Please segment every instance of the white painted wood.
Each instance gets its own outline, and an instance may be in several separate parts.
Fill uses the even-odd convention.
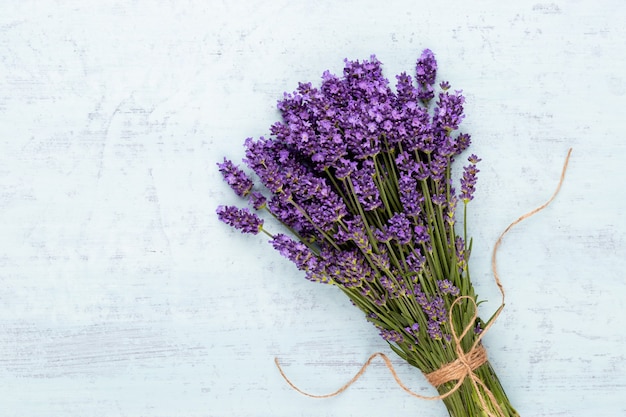
[[[445,416],[441,403],[415,400],[398,388],[381,362],[374,365],[357,384],[336,399],[314,400],[300,396],[283,383],[272,361],[278,355],[290,377],[304,389],[319,393],[330,392],[348,380],[372,352],[390,350],[343,296],[332,289],[307,282],[260,238],[242,236],[218,222],[213,212],[218,204],[236,202],[214,166],[224,156],[239,160],[244,138],[265,134],[276,117],[275,101],[301,81],[317,81],[325,68],[340,72],[345,57],[362,59],[375,52],[391,79],[399,71],[411,71],[422,47],[436,52],[442,76],[468,95],[466,130],[473,134],[473,150],[483,158],[479,187],[470,215],[470,232],[474,236],[473,277],[481,296],[491,301],[483,306],[484,316],[496,309],[498,296],[490,277],[489,254],[498,235],[511,220],[545,201],[554,190],[567,148],[575,148],[562,194],[547,210],[519,225],[507,236],[499,256],[501,274],[508,294],[506,311],[486,339],[489,354],[511,398],[523,416],[622,416],[626,414],[625,305],[626,238],[624,109],[626,105],[625,6],[622,1],[484,2],[362,1],[216,1],[156,2],[138,0],[114,2],[4,1],[0,15],[0,415],[26,417],[75,416],[384,416],[388,415]],[[432,393],[421,376],[394,358],[400,376],[416,391]]]

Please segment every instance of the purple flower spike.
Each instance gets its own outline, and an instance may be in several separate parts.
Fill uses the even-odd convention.
[[[420,90],[418,96],[420,99],[427,102],[434,97],[434,91],[433,86],[435,82],[437,66],[437,63],[434,55],[432,51],[428,49],[425,49],[418,60],[416,66],[416,78],[420,86]]]
[[[223,175],[224,179],[240,198],[248,195],[253,187],[253,183],[248,176],[231,161],[224,158],[224,163],[217,163],[219,170]]]
[[[422,205],[425,200],[422,194],[418,190],[418,182],[410,176],[406,175],[402,175],[399,179],[398,183],[400,194],[400,200],[404,209],[405,213],[409,216],[417,217],[422,212]]]
[[[243,233],[257,234],[262,230],[263,220],[246,208],[240,209],[234,206],[218,206],[216,212],[218,216],[219,220],[239,230]]]
[[[343,158],[340,158],[335,165],[336,171],[336,177],[339,179],[345,179],[357,169],[357,163]]]
[[[460,154],[461,153],[467,149],[471,143],[471,138],[470,134],[462,133],[457,136],[455,145],[456,147],[456,154]]]
[[[437,282],[439,288],[441,292],[445,294],[449,294],[453,296],[458,296],[460,293],[459,289],[455,286],[450,281],[446,279],[447,280],[441,280]]]
[[[475,186],[477,182],[477,175],[479,171],[475,164],[481,160],[477,156],[472,154],[467,160],[471,163],[465,167],[461,181],[461,191],[460,198],[466,203],[473,199],[473,195],[475,191]]]
[[[271,242],[274,248],[282,255],[293,262],[297,267],[298,269],[306,271],[310,270],[316,267],[317,261],[310,249],[302,242],[296,241],[283,234],[277,234]]]
[[[406,261],[408,267],[411,272],[420,273],[423,269],[426,263],[426,259],[424,255],[420,252],[413,251],[407,256]]]
[[[354,191],[359,201],[363,206],[366,211],[374,210],[382,205],[379,192],[374,181],[375,170],[373,161],[368,159],[362,163],[362,168],[353,174],[353,179]]]
[[[444,301],[442,297],[436,295],[432,300],[428,306],[423,306],[423,311],[428,315],[431,320],[435,321],[440,324],[444,324],[447,320],[447,314]]]
[[[410,222],[404,213],[396,213],[389,219],[388,224],[388,233],[392,238],[396,240],[401,244],[407,244],[411,241],[412,235],[411,230],[411,226]]]
[[[431,339],[436,340],[441,340],[443,337],[442,330],[441,332],[440,324],[435,321],[429,321],[427,325],[427,332]]]
[[[447,132],[448,131],[456,130],[461,122],[464,118],[463,112],[465,99],[460,90],[458,90],[451,94],[447,91],[440,93],[433,119],[434,123],[437,127],[437,128]]]
[[[254,209],[258,210],[262,209],[266,206],[267,200],[261,193],[257,191],[253,191],[250,195],[250,201],[254,208]]]
[[[385,340],[389,342],[401,343],[405,340],[402,334],[394,330],[389,330],[380,328],[380,336]]]
[[[420,57],[417,62],[416,67],[416,76],[418,83],[423,84],[427,84],[432,85],[435,83],[437,64],[434,54],[430,49],[424,49]]]
[[[405,327],[404,330],[408,333],[414,336],[414,337],[418,337],[419,333],[420,327],[418,323],[415,323],[410,326]]]

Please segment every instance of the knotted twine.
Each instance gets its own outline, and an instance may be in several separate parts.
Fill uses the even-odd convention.
[[[382,352],[373,353],[353,378],[336,391],[323,395],[313,395],[302,390],[289,380],[280,365],[277,357],[275,363],[281,375],[292,388],[303,395],[314,398],[329,398],[340,394],[358,380],[376,357],[381,357],[398,385],[409,394],[417,398],[425,400],[443,400],[458,390],[467,377],[472,382],[484,412],[490,417],[506,416],[494,395],[474,371],[488,361],[486,349],[479,343],[501,313],[505,305],[505,292],[497,270],[497,252],[505,235],[517,224],[543,210],[555,199],[561,188],[573,148],[569,148],[557,186],[550,199],[540,206],[521,216],[510,224],[501,234],[493,247],[491,261],[494,280],[501,294],[501,304],[477,338],[467,353],[462,348],[461,341],[473,328],[473,324],[478,316],[477,305],[473,298],[469,296],[461,296],[455,299],[450,308],[448,316],[457,357],[455,361],[442,365],[439,369],[424,375],[430,384],[437,388],[445,383],[456,380],[458,381],[452,388],[443,394],[435,396],[423,396],[412,391],[403,383],[397,374],[389,358]],[[473,306],[474,312],[471,319],[460,335],[457,334],[452,315],[454,307],[463,300],[468,300]],[[487,401],[479,388],[480,385],[497,414],[493,414],[487,406]]]

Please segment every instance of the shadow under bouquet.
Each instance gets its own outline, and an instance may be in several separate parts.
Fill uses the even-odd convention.
[[[283,119],[270,126],[271,136],[245,140],[245,163],[256,175],[262,186],[257,186],[241,168],[226,159],[218,165],[225,180],[239,196],[248,200],[253,209],[219,205],[217,212],[219,219],[245,233],[269,235],[272,246],[301,269],[308,280],[335,286],[347,295],[401,358],[420,370],[438,391],[451,416],[517,416],[488,360],[480,339],[491,321],[484,322],[477,316],[477,297],[471,283],[468,262],[472,245],[466,234],[467,205],[472,200],[477,178],[479,157],[470,154],[457,185],[451,177],[451,163],[470,146],[470,134],[457,132],[463,117],[464,96],[445,82],[435,84],[437,65],[433,52],[425,49],[417,61],[415,76],[397,74],[395,92],[383,76],[381,63],[373,56],[363,61],[346,61],[342,77],[324,71],[320,87],[300,82],[295,92],[285,95],[277,104]],[[285,228],[284,233],[270,233],[257,213],[262,211],[277,219]],[[457,211],[463,214],[464,220],[457,225]]]

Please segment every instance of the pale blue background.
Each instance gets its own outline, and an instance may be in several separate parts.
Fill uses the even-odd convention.
[[[422,48],[429,47],[438,55],[441,76],[467,95],[465,130],[474,135],[473,151],[483,158],[478,192],[471,207],[469,231],[474,237],[473,274],[485,317],[497,308],[498,295],[490,275],[489,254],[499,233],[515,218],[545,201],[554,190],[568,147],[575,148],[562,193],[547,210],[516,227],[506,238],[499,256],[501,274],[508,295],[506,311],[484,340],[493,363],[512,400],[523,416],[626,416],[625,299],[626,242],[624,110],[626,106],[626,6],[624,1],[483,2],[421,1],[81,1],[2,1],[0,12],[0,416],[38,417],[61,416],[445,416],[442,403],[416,400],[400,390],[379,361],[351,389],[335,399],[315,400],[298,395],[283,382],[272,361],[278,355],[295,383],[316,394],[332,391],[350,378],[371,353],[390,350],[354,308],[335,289],[309,283],[259,237],[242,236],[216,221],[215,206],[238,201],[221,181],[215,165],[224,155],[239,160],[245,137],[263,135],[276,118],[275,101],[303,80],[318,81],[323,70],[341,71],[344,58],[361,59],[377,54],[390,78],[400,71],[411,71]],[[400,375],[415,392],[434,394],[420,375],[393,357]]]

